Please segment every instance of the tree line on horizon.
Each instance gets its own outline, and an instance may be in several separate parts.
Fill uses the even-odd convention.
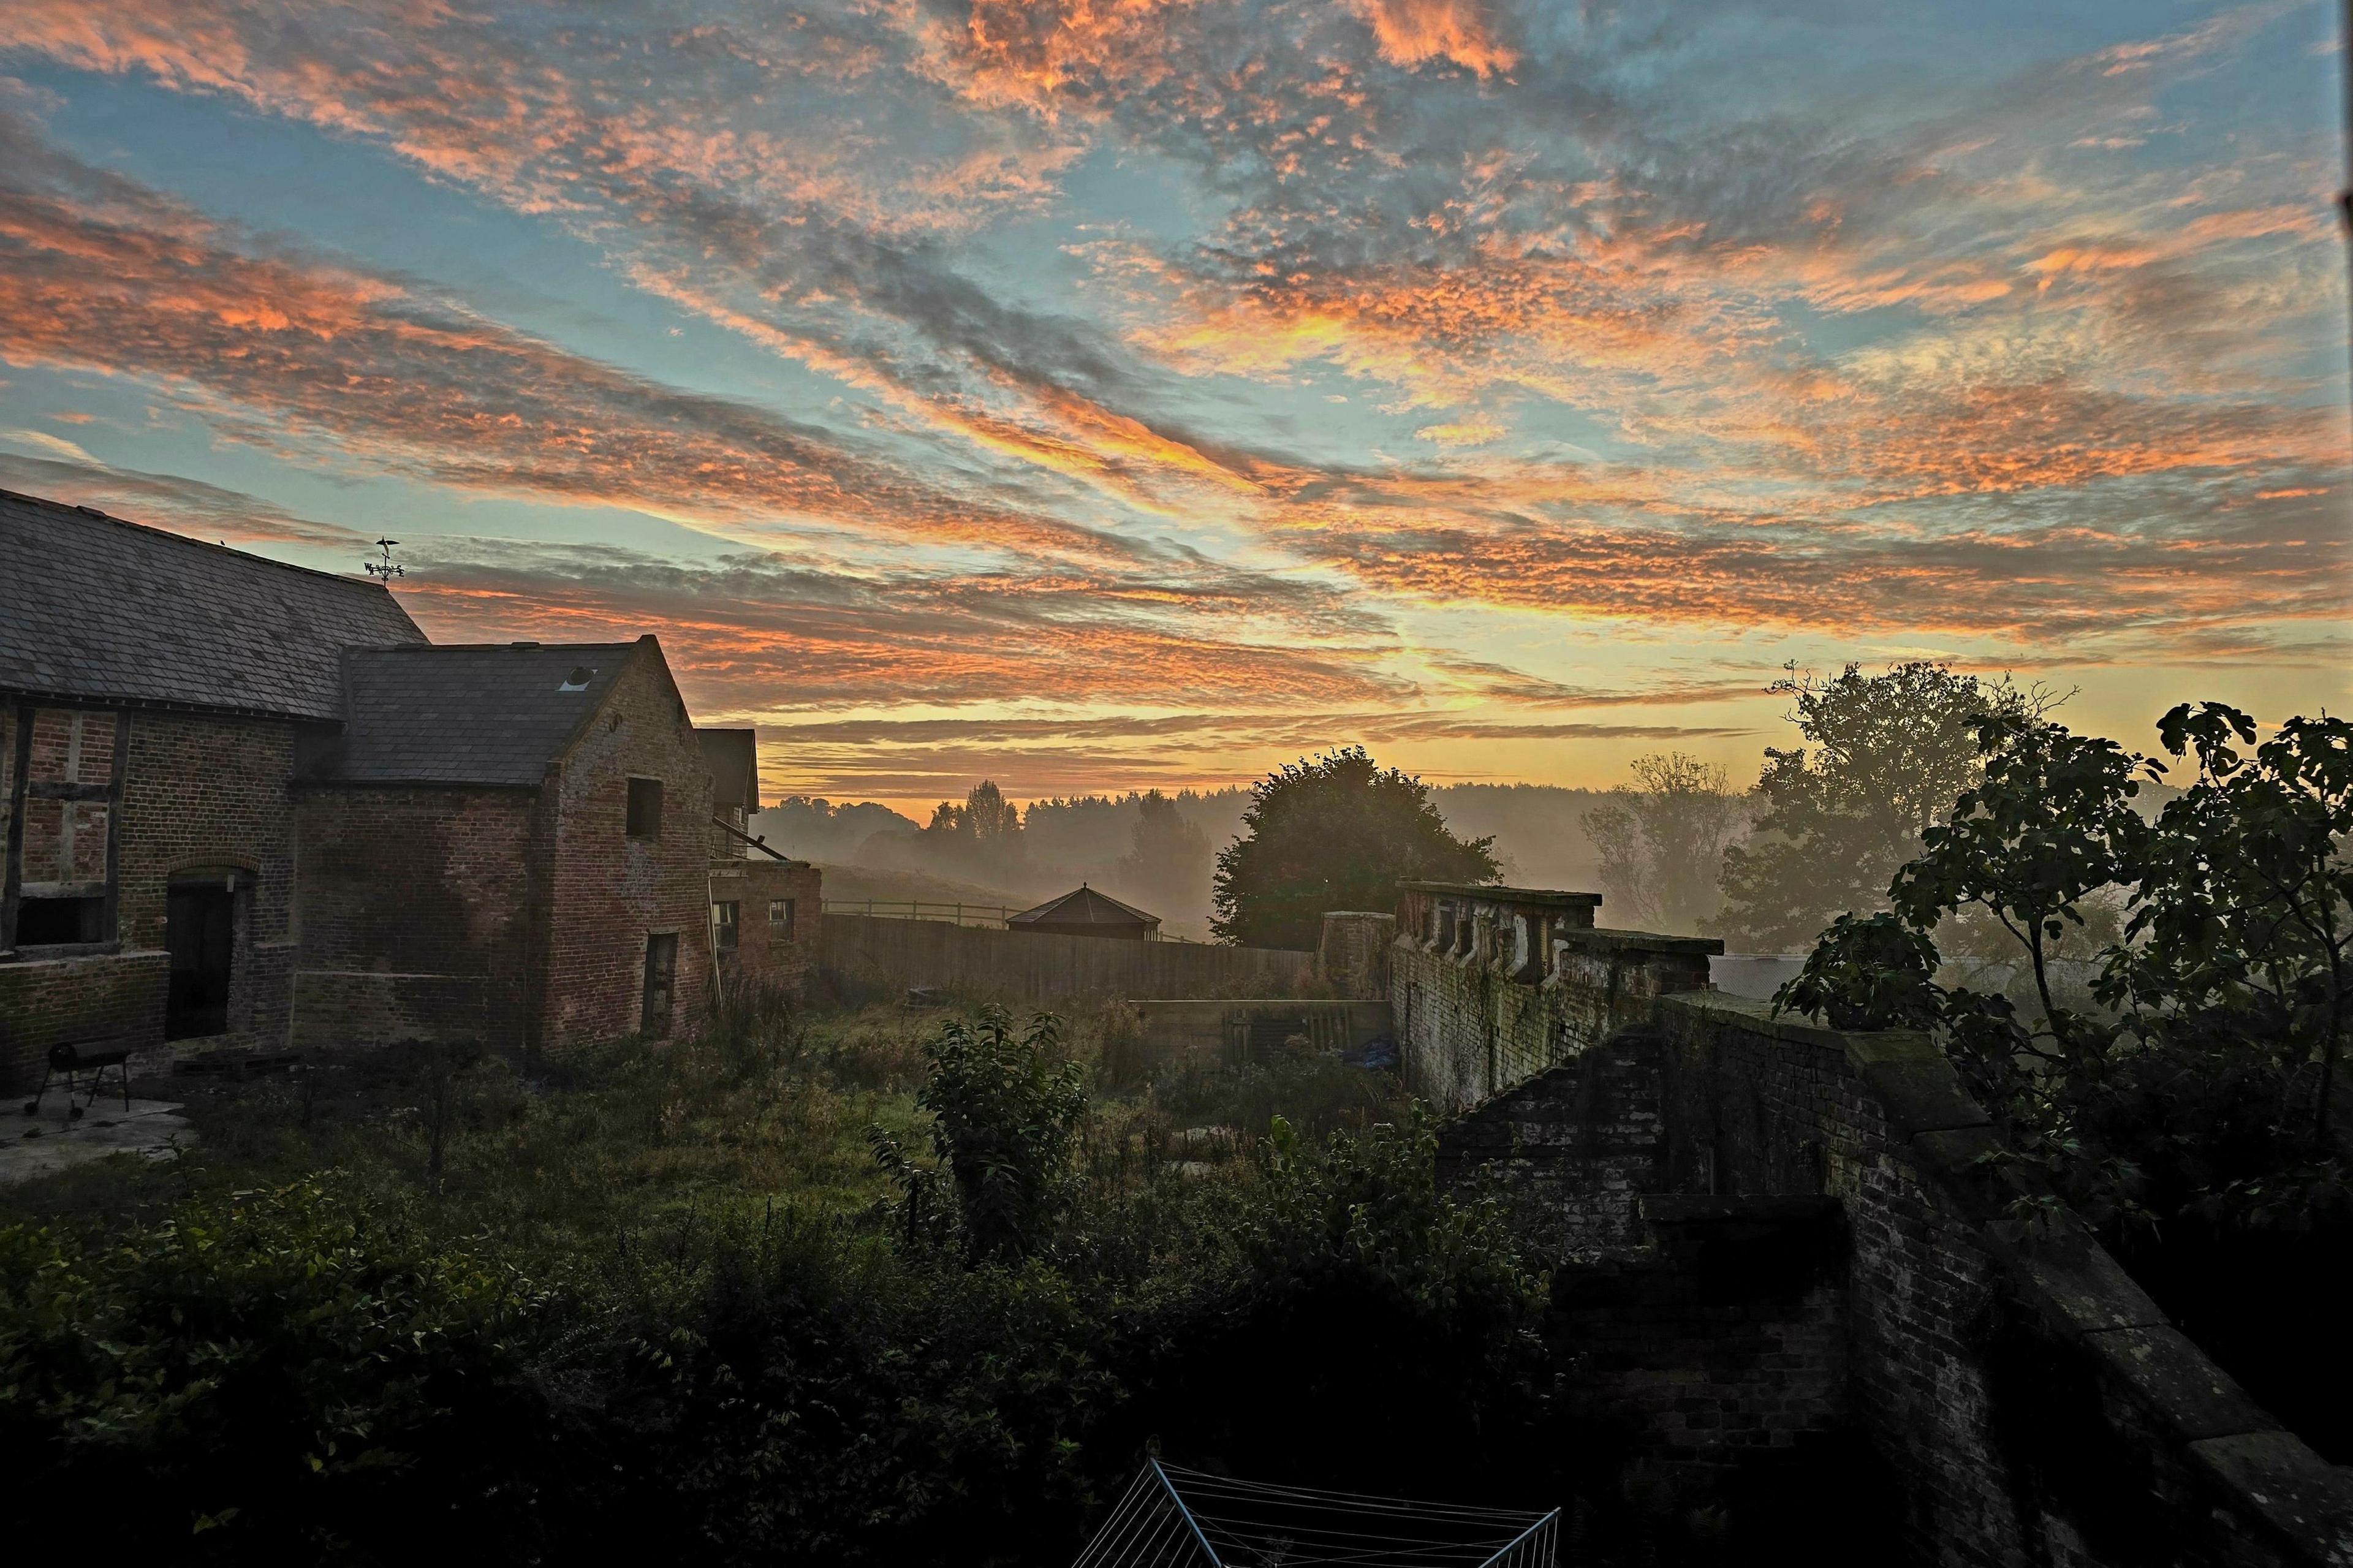
[[[1635,757],[1627,782],[1606,792],[1536,784],[1428,784],[1348,746],[1297,761],[1251,785],[1042,798],[1018,806],[987,779],[919,824],[881,805],[790,795],[761,816],[761,826],[791,852],[819,860],[931,874],[1023,899],[1050,896],[1082,879],[1192,929],[1255,945],[1314,945],[1306,905],[1390,907],[1369,868],[1386,857],[1391,881],[1443,865],[1447,876],[1601,891],[1605,925],[1723,937],[1735,952],[1800,952],[1841,912],[1884,910],[1887,881],[1983,770],[1975,728],[1984,718],[2041,719],[2066,695],[1915,660],[1869,675],[1852,663],[1833,677],[1792,672],[1768,689],[1788,700],[1798,744],[1767,748],[1755,785],[1737,789],[1725,767],[1677,751]],[[1287,850],[1254,851],[1228,865],[1238,846],[1297,819],[1340,825],[1312,865]],[[1944,934],[1950,953],[2007,951],[1981,919],[1965,918]],[[1254,915],[1250,886],[1264,867],[1270,890]],[[1219,889],[1238,872],[1243,877],[1241,906]],[[2096,935],[2113,914],[2104,905],[2092,910]]]

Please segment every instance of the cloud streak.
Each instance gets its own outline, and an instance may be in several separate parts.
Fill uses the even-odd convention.
[[[1525,0],[821,0],[782,16],[723,0],[681,8],[626,0],[577,16],[363,0],[290,11],[255,0],[0,0],[0,58],[43,71],[43,93],[97,79],[266,117],[377,154],[388,190],[421,178],[589,246],[617,279],[786,367],[774,390],[719,395],[584,335],[524,331],[424,277],[212,216],[15,118],[0,121],[0,359],[22,370],[132,384],[226,444],[291,468],[544,506],[632,509],[725,538],[721,566],[498,545],[439,546],[419,603],[451,626],[609,626],[668,616],[712,700],[770,714],[787,705],[979,729],[799,733],[825,748],[1173,746],[1211,734],[1269,745],[1298,714],[1409,746],[1614,743],[1684,735],[1677,711],[1749,695],[1762,642],[1864,639],[2117,668],[2192,654],[2316,664],[2349,604],[2341,365],[2342,267],[2327,207],[2334,127],[2282,114],[2297,10],[2226,5],[2021,61],[1957,11],[1788,16],[1767,35],[1737,7],[1567,8]],[[243,537],[325,546],[334,527],[197,480],[60,448],[20,439],[5,471]],[[1612,636],[1594,669],[1556,648],[1521,670],[1468,617]],[[1587,707],[1626,710],[1621,726],[1536,721]]]

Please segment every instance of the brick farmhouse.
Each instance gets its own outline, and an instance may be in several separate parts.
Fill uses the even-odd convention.
[[[798,984],[811,965],[819,910],[817,872],[743,837],[758,798],[752,731],[696,731],[655,637],[608,645],[432,645],[383,584],[309,571],[56,503],[0,490],[0,1086],[37,1079],[47,1048],[68,1039],[325,1047],[457,1037],[538,1047],[687,1028],[713,984]]]

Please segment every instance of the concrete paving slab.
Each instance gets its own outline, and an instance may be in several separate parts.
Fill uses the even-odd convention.
[[[0,1121],[0,1185],[15,1184],[112,1154],[130,1153],[154,1160],[168,1160],[195,1137],[180,1103],[133,1098],[127,1111],[119,1099],[86,1108],[82,1118],[67,1125],[64,1091],[57,1088],[41,1100],[37,1114]]]

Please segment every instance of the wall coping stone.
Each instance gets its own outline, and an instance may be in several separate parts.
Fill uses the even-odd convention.
[[[1481,884],[1423,880],[1402,880],[1397,885],[1403,890],[1461,897],[1486,901],[1544,907],[1590,909],[1599,907],[1603,901],[1601,894],[1548,889],[1537,889],[1512,887],[1502,884]]]
[[[1310,1009],[1334,1009],[1377,1007],[1387,1010],[1388,1003],[1371,999],[1317,997],[1225,997],[1179,998],[1124,998],[1125,1005],[1141,1008],[1165,1008],[1180,1006],[1271,1007]]]
[[[1954,1068],[1926,1034],[1917,1030],[1839,1031],[1795,1024],[1787,1015],[1775,1016],[1771,1003],[1711,992],[1672,993],[1659,999],[1664,1005],[1692,1008],[1706,1016],[1843,1053],[1879,1099],[1893,1131],[1900,1138],[1991,1125],[1991,1118],[1964,1089]]]
[[[1722,939],[1671,936],[1609,928],[1581,928],[1556,931],[1552,940],[1577,947],[1625,952],[1650,952],[1720,955],[1725,951]]]
[[[2253,1501],[2261,1517],[2291,1542],[2322,1547],[2321,1561],[2333,1565],[2353,1563],[2353,1532],[2346,1522],[2353,1513],[2353,1473],[2326,1464],[2300,1439],[2284,1431],[2269,1430],[2205,1438],[2187,1446],[2195,1461],[2232,1493]]]
[[[1690,1010],[1712,1021],[1735,1023],[1774,1037],[1836,1049],[1852,1049],[1852,1043],[1873,1037],[1862,1032],[1841,1032],[1812,1023],[1795,1014],[1776,1014],[1769,1001],[1736,996],[1718,990],[1677,993],[1659,998],[1660,1004]],[[1879,1031],[1879,1036],[1917,1033],[1911,1031]]]
[[[2071,1215],[2053,1227],[1997,1221],[1983,1227],[1983,1238],[1989,1249],[2026,1289],[2029,1301],[2052,1331],[2068,1340],[2100,1331],[2170,1325],[2163,1310],[2081,1223]]]
[[[2271,1418],[2247,1394],[2177,1329],[2160,1325],[2095,1331],[2084,1336],[2084,1345],[2103,1362],[2110,1381],[2120,1381],[2138,1390],[2169,1427],[2185,1443],[2271,1429]]]

